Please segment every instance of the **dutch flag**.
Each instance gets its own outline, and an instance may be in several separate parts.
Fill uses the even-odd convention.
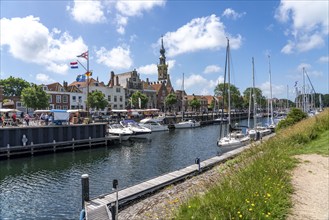
[[[74,61],[76,62],[70,62],[71,68],[72,69],[78,68],[78,62]]]

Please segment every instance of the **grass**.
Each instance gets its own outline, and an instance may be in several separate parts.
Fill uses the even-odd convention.
[[[292,205],[290,197],[293,190],[291,180],[291,170],[298,164],[297,160],[293,156],[297,154],[308,153],[318,153],[324,155],[329,155],[329,145],[328,141],[329,127],[329,110],[328,110],[315,117],[304,120],[293,126],[278,132],[276,136],[260,145],[254,147],[234,159],[227,168],[225,177],[215,185],[209,189],[207,193],[201,196],[195,196],[186,203],[182,204],[178,211],[175,214],[174,219],[245,219],[285,219],[289,212]]]

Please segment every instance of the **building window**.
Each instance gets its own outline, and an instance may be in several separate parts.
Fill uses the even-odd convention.
[[[114,102],[117,102],[117,96],[114,96]]]
[[[121,103],[123,101],[123,97],[121,95],[119,99],[120,101]]]
[[[49,103],[52,103],[52,95],[50,95],[49,98]]]
[[[108,101],[111,102],[111,97],[112,96],[108,95]]]
[[[67,104],[66,106],[65,104],[63,107],[63,110],[67,110],[68,108]]]
[[[120,109],[123,109],[123,105],[120,105]]]
[[[120,88],[116,88],[116,92],[119,93],[120,93]]]
[[[56,95],[56,103],[61,103],[61,95]]]
[[[69,96],[65,95],[63,97],[63,103],[68,103],[68,97]]]
[[[49,107],[50,109],[54,109],[54,105],[52,104],[50,104]]]
[[[61,109],[61,106],[60,105],[56,105],[56,109]]]
[[[116,104],[112,106],[114,107],[112,108],[117,109],[117,105]]]
[[[76,96],[72,96],[72,101],[75,102],[76,102]]]

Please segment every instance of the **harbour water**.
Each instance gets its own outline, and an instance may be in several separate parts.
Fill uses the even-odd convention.
[[[0,161],[0,219],[78,219],[81,208],[81,184],[80,179],[82,174],[89,174],[90,182],[90,198],[111,192],[113,178],[119,180],[119,188],[130,186],[146,180],[193,164],[197,156],[202,161],[221,153],[216,144],[220,129],[220,125],[211,125],[192,129],[180,129],[164,132],[153,132],[149,140],[136,140],[101,148],[81,150],[74,152],[62,152],[31,157],[6,160]],[[246,119],[239,123],[246,125]]]

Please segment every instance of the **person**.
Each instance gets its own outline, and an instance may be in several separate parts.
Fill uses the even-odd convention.
[[[22,120],[24,117],[24,112],[21,112],[20,116]]]
[[[3,128],[4,124],[4,118],[2,114],[0,114],[0,124]]]
[[[29,122],[30,118],[28,114],[25,114],[24,120],[25,120],[27,126],[29,126]]]
[[[12,115],[13,125],[16,125],[16,120],[17,118],[16,113],[13,113]]]
[[[45,114],[44,116],[45,124],[48,125],[49,119],[49,118],[48,114]]]

